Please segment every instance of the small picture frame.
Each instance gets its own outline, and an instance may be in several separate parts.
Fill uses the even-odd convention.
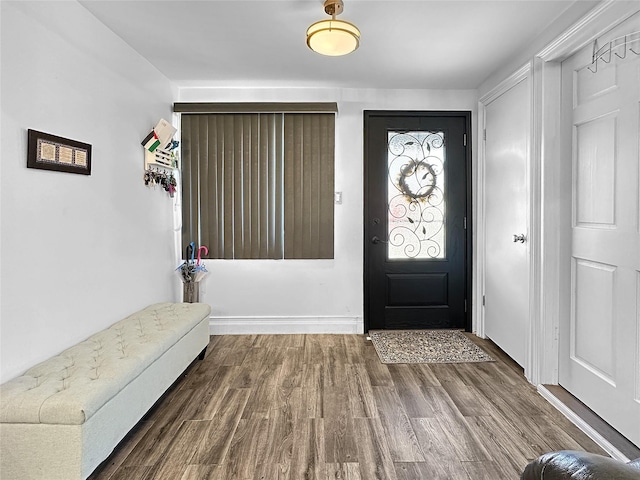
[[[87,175],[91,175],[91,145],[84,143],[37,131],[28,128],[28,146],[27,167],[32,168],[57,171]]]

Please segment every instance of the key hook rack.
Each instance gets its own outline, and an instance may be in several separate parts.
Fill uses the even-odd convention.
[[[640,30],[611,40],[601,47],[598,47],[598,40],[594,40],[593,46],[592,63],[587,68],[593,73],[597,73],[598,69],[598,60],[602,60],[606,64],[610,63],[614,55],[621,59],[627,58],[628,51],[636,55],[640,55]]]

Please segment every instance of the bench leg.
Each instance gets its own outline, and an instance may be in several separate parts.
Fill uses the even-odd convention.
[[[198,358],[200,360],[204,360],[207,348],[206,346],[199,355]]]

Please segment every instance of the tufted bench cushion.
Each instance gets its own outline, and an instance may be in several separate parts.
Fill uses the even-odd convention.
[[[65,480],[85,479],[139,420],[193,360],[209,344],[209,305],[196,303],[159,303],[137,312],[55,356],[31,368],[22,375],[0,386],[0,476],[2,480],[53,479]]]
[[[35,366],[23,374],[0,387],[0,423],[82,424],[190,330],[208,314],[210,308],[204,304],[176,304],[164,303],[150,306],[114,324],[109,328],[94,335],[86,340]]]

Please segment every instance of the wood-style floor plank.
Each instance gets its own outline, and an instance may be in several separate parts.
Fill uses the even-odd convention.
[[[499,424],[492,418],[488,417],[468,417],[467,422],[471,430],[480,441],[492,460],[497,463],[506,478],[518,478],[521,472],[521,465],[528,463],[532,459],[532,455],[523,452],[524,448],[521,447],[521,443],[514,443],[514,436],[510,435],[510,430]]]
[[[496,463],[492,461],[490,462],[463,462],[463,467],[471,480],[497,480],[504,479],[506,480],[519,478],[519,475],[513,476],[506,476]]]
[[[377,411],[373,391],[367,371],[363,364],[355,364],[347,366],[347,385],[350,404],[350,410],[354,418],[377,417]]]
[[[268,433],[269,419],[257,418],[241,419],[232,437],[232,441],[224,463],[224,478],[231,478],[242,479],[253,478],[256,466],[259,460],[264,459],[267,446],[266,440]]]
[[[543,399],[522,375],[522,370],[491,342],[466,334],[496,358],[495,362],[457,364],[383,365],[365,335],[231,335],[212,337],[204,360],[194,362],[95,472],[89,480],[233,480],[295,480],[304,479],[333,480],[476,480],[480,479],[503,480],[516,479],[528,461],[549,450],[573,449],[604,453],[600,448]]]
[[[355,418],[355,423],[356,435],[358,438],[358,453],[361,475],[364,480],[397,480],[388,442],[385,436],[385,433],[379,418]]]
[[[349,404],[348,393],[346,389],[337,387],[327,387],[324,391],[324,411],[332,413],[326,416],[324,425],[325,433],[325,453],[327,462],[339,464],[356,462],[358,460],[357,445],[357,439],[355,435],[354,424],[354,418],[349,409]]]
[[[259,373],[254,383],[253,388],[249,388],[250,395],[242,416],[244,418],[268,418],[276,400],[276,396],[278,381],[282,364],[267,363],[259,369]]]
[[[175,480],[213,480],[225,478],[221,476],[223,472],[222,471],[224,467],[217,465],[188,465],[185,470],[181,478]]]
[[[129,480],[133,479],[140,480],[148,478],[152,478],[152,474],[153,466],[137,466],[129,467],[123,466],[117,470],[114,474],[108,477],[111,480]]]
[[[385,433],[385,437],[388,441],[391,457],[394,462],[424,462],[424,456],[408,417],[403,407],[399,396],[394,388],[386,387],[373,387],[373,392],[379,415]]]
[[[292,411],[288,410],[275,411],[269,420],[267,436],[267,441],[269,449],[266,454],[269,462],[280,465],[290,465],[294,454],[294,436],[296,429],[296,420],[305,417],[294,415]]]
[[[283,362],[279,377],[278,384],[287,387],[300,387],[303,380],[304,368],[305,366],[303,362],[304,354],[304,350],[299,347],[297,348],[286,348]]]
[[[434,413],[431,405],[425,399],[420,387],[422,379],[419,371],[412,369],[412,365],[404,364],[387,365],[389,372],[393,380],[394,386],[405,411],[410,418],[419,418],[432,417]]]
[[[349,462],[351,463],[326,463],[326,480],[361,480],[362,478],[360,474],[360,467],[358,463]]]
[[[420,471],[431,471],[429,478],[441,480],[450,479],[457,479],[468,480],[466,472],[449,439],[440,422],[435,418],[418,418],[410,420],[422,449],[425,459],[424,464],[419,464]]]
[[[307,418],[322,418],[324,405],[323,402],[324,376],[324,370],[322,364],[313,364],[309,365],[305,365],[305,369],[302,390],[302,414]]]
[[[323,480],[326,478],[326,470],[324,430],[324,419],[320,418],[312,418],[306,419],[302,418],[297,420],[294,436],[294,445],[296,445],[293,456],[289,476],[290,480],[304,479]]]
[[[444,469],[435,469],[427,463],[395,463],[394,465],[398,480],[423,480],[427,479],[432,480],[471,480],[459,461],[458,464],[456,469],[451,469],[452,465],[445,466]],[[497,477],[491,480],[498,480]],[[476,479],[472,476],[472,480]]]
[[[192,463],[192,458],[196,455],[197,451],[194,447],[199,445],[205,440],[207,432],[211,425],[212,421],[193,420],[183,422],[177,432],[162,458],[151,470],[152,473],[151,478],[155,478],[160,479],[181,478],[186,470],[188,464]]]
[[[225,459],[231,443],[232,437],[228,432],[235,432],[247,404],[250,393],[248,389],[229,389],[223,400],[220,408],[216,414],[208,423],[206,433],[202,441],[194,445],[195,455],[193,459],[190,463],[210,465],[215,464],[222,464]]]

